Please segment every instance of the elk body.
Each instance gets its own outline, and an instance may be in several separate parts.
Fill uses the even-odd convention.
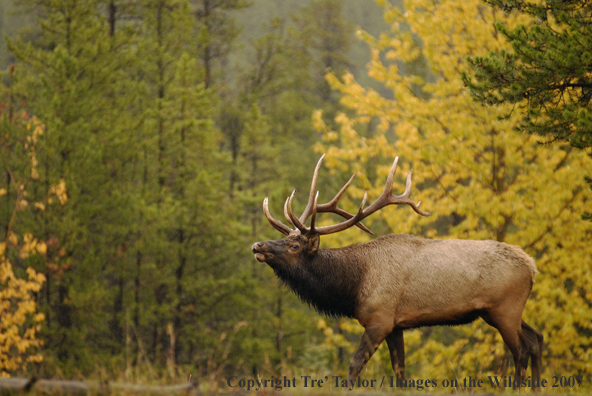
[[[349,368],[348,381],[354,380],[382,342],[386,340],[390,352],[392,365],[398,379],[404,378],[404,353],[403,330],[424,326],[465,324],[481,318],[498,330],[513,356],[517,378],[525,378],[527,365],[530,358],[533,379],[540,377],[543,336],[522,320],[521,316],[532,287],[537,270],[533,259],[518,247],[494,241],[450,240],[431,240],[408,235],[388,235],[369,242],[336,249],[319,249],[320,236],[341,231],[355,225],[367,232],[371,233],[360,221],[389,204],[408,204],[419,214],[424,216],[431,215],[421,210],[409,197],[411,190],[411,171],[408,175],[405,192],[399,196],[392,195],[393,178],[397,165],[398,157],[392,166],[383,194],[365,210],[366,195],[357,213],[353,215],[337,207],[337,203],[353,180],[354,175],[329,203],[317,204],[316,184],[322,156],[314,173],[308,204],[300,217],[295,216],[292,210],[293,192],[284,205],[285,217],[294,229],[270,216],[267,197],[263,204],[264,214],[273,227],[288,237],[280,240],[255,243],[251,248],[257,260],[268,264],[280,280],[290,288],[304,301],[322,313],[333,316],[355,318],[366,329]],[[323,212],[333,212],[345,218],[343,223],[321,227],[315,227],[316,214]],[[310,216],[310,226],[304,225]]]

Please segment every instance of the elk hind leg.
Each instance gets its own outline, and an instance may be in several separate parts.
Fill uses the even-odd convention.
[[[515,365],[515,379],[521,385],[521,379],[525,377],[526,371],[526,364],[529,356],[527,349],[522,345],[524,344],[522,332],[521,317],[521,312],[516,312],[517,315],[513,315],[511,310],[500,310],[496,312],[492,312],[482,315],[483,319],[489,324],[497,329],[501,335],[506,345],[512,354]]]
[[[386,341],[389,348],[390,356],[393,370],[396,376],[396,380],[404,380],[405,376],[405,355],[404,344],[403,329],[395,329],[386,337]]]
[[[379,346],[389,333],[391,332],[392,328],[388,330],[380,326],[367,326],[357,350],[354,355],[350,364],[348,376],[348,382],[351,388],[353,383],[361,371]]]
[[[541,372],[543,344],[544,336],[539,332],[522,320],[521,325],[522,333],[523,337],[522,338],[524,346],[528,352],[527,356],[531,359],[531,367],[532,379],[538,378],[540,379]],[[534,383],[532,388],[535,389]]]

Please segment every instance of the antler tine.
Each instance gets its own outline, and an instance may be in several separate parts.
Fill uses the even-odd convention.
[[[393,196],[392,189],[394,174],[397,168],[398,161],[398,157],[396,157],[386,182],[384,191],[378,199],[364,211],[364,217],[368,216],[382,208],[388,205],[395,204],[406,204],[412,207],[415,212],[423,216],[431,216],[431,213],[420,210],[418,205],[410,199],[410,195],[412,186],[412,169],[409,173],[406,180],[406,187],[404,193],[398,196]]]
[[[288,222],[293,226],[294,226],[292,219],[291,219],[288,211],[288,207],[290,200],[290,199],[295,193],[295,189],[290,196],[288,196],[285,202],[284,207],[284,215]]]
[[[399,157],[397,156],[394,161],[388,176],[385,184],[385,188],[383,194],[392,194],[393,183],[394,175],[397,169]]]
[[[406,204],[412,207],[415,212],[420,215],[425,216],[431,216],[431,213],[420,210],[419,208],[421,201],[416,204],[413,200],[410,199],[410,195],[412,186],[412,174],[413,170],[410,171],[407,177],[406,184],[406,188],[403,194],[396,196],[391,195],[389,198],[389,201],[385,206],[389,204]]]
[[[309,231],[306,227],[294,214],[292,208],[292,204],[295,193],[295,189],[288,199],[287,204],[286,206],[285,204],[285,211],[287,211],[287,217],[294,226],[303,234],[307,233]]]
[[[316,187],[318,176],[319,170],[322,162],[326,154],[323,154],[317,163],[313,176],[312,182],[311,183],[311,187],[309,195],[309,199],[306,207],[299,219],[302,224],[306,223],[306,221],[313,211],[313,204],[315,196]]]
[[[326,213],[328,212],[337,214],[343,217],[347,220],[351,219],[354,215],[336,206],[340,199],[347,189],[352,183],[357,173],[354,173],[347,182],[335,196],[335,197],[328,202],[328,203],[317,205],[317,213]],[[374,236],[374,233],[361,223],[354,224],[364,231]]]
[[[393,185],[394,175],[396,171],[398,164],[399,157],[397,156],[394,161],[386,181],[384,190],[378,199],[367,208],[366,211],[369,214],[373,213],[384,206],[384,201],[388,201],[390,197],[393,197],[392,191]],[[402,197],[403,197],[405,193],[408,193],[407,188],[405,192]]]
[[[365,192],[362,202],[358,211],[356,215],[345,221],[341,223],[334,225],[322,227],[315,229],[315,232],[320,235],[325,235],[338,232],[346,229],[352,226],[357,223],[364,218],[364,207],[366,203],[367,197],[367,192]]]
[[[352,183],[356,175],[356,173],[354,173],[347,182],[334,197],[335,198],[331,199],[328,203],[318,205],[317,211],[320,212],[327,212],[336,208],[337,208],[337,204],[340,199],[347,189]]]
[[[270,213],[268,205],[268,197],[266,197],[263,202],[263,210],[265,215],[267,219],[274,228],[282,233],[288,236],[291,230],[291,229],[281,222],[275,219]]]
[[[412,185],[412,175],[413,169],[411,169],[408,175],[407,175],[405,191],[400,195],[393,198],[400,199],[408,199],[410,196]]]
[[[312,207],[312,215],[311,219],[310,232],[311,234],[315,233],[315,223],[317,211],[317,204],[319,193],[319,191],[317,191],[314,200],[314,204]]]

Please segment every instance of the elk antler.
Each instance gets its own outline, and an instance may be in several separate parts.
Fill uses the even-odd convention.
[[[392,167],[387,178],[384,190],[380,197],[366,209],[363,208],[366,200],[366,193],[359,210],[357,214],[344,222],[334,225],[317,228],[314,230],[316,234],[325,235],[341,231],[346,229],[354,225],[386,206],[394,204],[406,204],[412,207],[417,214],[430,217],[431,213],[419,210],[420,202],[416,204],[410,198],[412,184],[411,179],[412,175],[412,171],[409,172],[406,182],[406,188],[403,194],[395,197],[392,192],[394,172],[396,172],[398,161],[398,157],[396,157]]]
[[[315,193],[318,194],[316,187],[320,166],[325,154],[319,159],[314,172],[309,195],[309,200],[305,210],[299,219],[302,224],[306,222],[314,208],[317,213],[335,213],[347,219],[354,217],[355,216],[336,206],[339,200],[353,181],[356,174],[354,173],[347,182],[335,196],[332,200],[327,203],[318,205],[315,203],[313,206],[313,200]],[[368,233],[374,235],[370,230],[361,223],[357,223],[356,226]]]
[[[268,203],[268,197],[266,197],[263,202],[263,210],[265,215],[267,219],[274,228],[279,231],[286,235],[289,235],[292,230],[284,224],[281,222],[272,217],[272,216],[269,210]]]
[[[416,204],[409,198],[411,187],[411,179],[412,171],[408,174],[405,193],[396,197],[392,193],[393,178],[397,167],[398,156],[395,160],[386,182],[385,188],[381,196],[371,205],[364,210],[367,194],[365,194],[357,214],[353,215],[337,206],[339,200],[353,181],[355,173],[336,195],[332,200],[324,204],[317,204],[318,194],[316,187],[320,167],[324,154],[318,162],[314,171],[308,203],[303,213],[299,218],[295,216],[292,210],[292,205],[295,189],[287,199],[284,205],[284,214],[289,223],[294,226],[294,230],[272,217],[268,207],[268,198],[264,199],[263,208],[265,215],[274,228],[286,235],[297,230],[302,234],[313,234],[324,235],[342,231],[354,225],[373,235],[371,231],[359,222],[385,206],[393,204],[408,204],[420,215],[429,217],[430,213],[419,210],[420,203]],[[316,213],[336,213],[347,220],[335,225],[315,228]],[[310,228],[305,226],[305,221],[312,215]]]
[[[305,234],[310,233],[310,229],[304,225],[309,216],[313,215],[311,222],[311,228],[314,228],[314,220],[317,213],[335,213],[348,220],[355,216],[336,206],[339,200],[353,181],[355,177],[355,173],[330,202],[318,205],[316,203],[315,193],[319,170],[325,155],[323,154],[316,165],[312,180],[308,203],[302,215],[298,219],[292,212],[292,203],[295,192],[294,190],[284,205],[284,214],[289,223],[297,230]],[[268,198],[266,197],[263,203],[263,209],[266,217],[273,227],[287,236],[294,231],[280,221],[271,216],[268,206]],[[374,235],[370,230],[361,223],[357,223],[356,226],[372,235]],[[316,191],[316,197],[318,197],[318,191]]]

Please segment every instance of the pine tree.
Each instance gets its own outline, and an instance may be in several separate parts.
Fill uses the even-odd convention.
[[[506,103],[515,105],[512,111],[521,112],[522,118],[518,128],[524,132],[539,135],[550,141],[568,141],[572,146],[583,149],[592,147],[592,111],[590,107],[592,81],[589,71],[592,58],[592,25],[590,21],[592,6],[585,2],[571,0],[562,2],[548,1],[537,3],[518,1],[493,0],[487,2],[493,9],[488,12],[502,12],[523,17],[526,22],[512,28],[499,20],[494,26],[513,47],[493,51],[487,56],[470,56],[466,59],[472,66],[472,73],[463,73],[463,80],[473,98],[480,103],[491,106]],[[592,186],[592,178],[586,177],[587,182]],[[592,213],[585,218],[592,220]]]
[[[313,0],[311,4],[303,7],[299,13],[292,17],[297,26],[300,36],[299,38],[305,50],[309,52],[313,60],[313,76],[315,83],[315,89],[322,102],[335,105],[337,101],[332,93],[331,88],[325,79],[326,73],[331,72],[340,75],[347,71],[352,72],[352,66],[347,58],[347,53],[352,43],[354,28],[353,24],[345,19],[343,13],[343,2],[336,0]]]
[[[212,358],[213,351],[218,349],[217,334],[232,330],[237,321],[231,297],[240,292],[242,278],[230,269],[237,264],[231,259],[235,252],[235,229],[232,206],[227,204],[222,171],[228,160],[219,150],[222,136],[213,124],[214,92],[206,87],[203,68],[193,50],[196,39],[196,21],[192,17],[188,2],[176,0],[162,1],[146,2],[141,10],[142,22],[139,46],[140,61],[136,63],[134,73],[142,83],[143,94],[138,103],[141,116],[141,128],[138,136],[140,149],[137,153],[138,181],[142,187],[137,191],[139,204],[134,283],[147,292],[135,294],[134,323],[138,336],[136,343],[146,345],[149,359],[167,367],[170,377],[179,376],[179,367],[190,364],[205,366],[216,363]]]
[[[201,32],[200,36],[198,52],[202,62],[202,66],[205,72],[204,79],[207,89],[216,84],[217,79],[226,77],[220,72],[225,69],[225,64],[227,57],[240,30],[235,21],[231,16],[231,11],[241,10],[250,4],[244,0],[193,0],[197,7],[195,15],[200,25]]]
[[[90,309],[91,301],[108,301],[115,297],[102,286],[112,281],[108,273],[101,274],[108,256],[108,250],[121,243],[117,228],[127,221],[120,211],[118,216],[110,217],[114,210],[125,207],[117,198],[117,181],[110,178],[110,173],[116,166],[112,161],[120,156],[120,147],[110,133],[115,124],[114,119],[106,117],[116,100],[107,94],[115,91],[114,85],[118,80],[116,71],[121,65],[111,48],[113,43],[107,26],[95,1],[62,1],[28,0],[20,4],[39,17],[38,32],[34,41],[8,40],[7,45],[19,61],[20,78],[14,82],[14,88],[26,102],[29,109],[46,124],[46,143],[38,151],[40,182],[46,189],[60,176],[69,182],[70,203],[36,224],[38,234],[48,243],[52,262],[40,268],[48,279],[41,294],[47,325],[44,337],[47,344],[52,345],[51,355],[66,367],[76,361],[87,361],[89,351],[81,347],[86,337],[109,334],[107,311]],[[101,344],[103,350],[111,350],[114,344]],[[108,218],[113,221],[96,221]],[[96,323],[88,327],[87,322]]]

